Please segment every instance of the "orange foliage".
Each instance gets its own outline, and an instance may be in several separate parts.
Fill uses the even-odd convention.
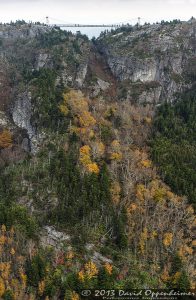
[[[5,286],[4,281],[0,276],[0,297],[2,297],[5,292]]]
[[[132,203],[127,209],[127,213],[129,213],[129,214],[133,212],[137,209],[137,205],[134,203]]]
[[[0,148],[7,148],[12,146],[12,135],[9,130],[5,129],[0,133]]]
[[[163,240],[163,244],[167,247],[171,245],[172,243],[173,238],[173,234],[171,233],[165,233],[164,236]]]
[[[113,270],[113,266],[111,264],[107,263],[104,265],[106,272],[110,275],[111,275]]]
[[[3,295],[9,288],[13,293],[15,299],[26,299],[26,287],[27,277],[23,270],[24,265],[24,261],[23,257],[18,255],[18,241],[16,237],[15,238],[16,233],[12,227],[10,231],[6,229],[6,225],[2,225],[0,232],[0,240],[1,242],[0,249],[1,247],[0,256],[0,299]]]
[[[89,165],[88,163],[86,167],[89,172],[92,173],[98,174],[99,172],[99,168],[97,164],[95,163],[89,163]]]

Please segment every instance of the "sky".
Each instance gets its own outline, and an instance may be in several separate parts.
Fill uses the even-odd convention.
[[[63,23],[109,23],[131,22],[134,23],[140,16],[142,21],[153,22],[155,21],[177,19],[186,20],[190,19],[196,11],[196,0],[0,0],[0,22],[8,22],[12,20],[23,19],[27,21],[40,21],[44,22],[46,16],[49,16],[49,21],[52,23],[57,23],[57,21],[63,21]]]

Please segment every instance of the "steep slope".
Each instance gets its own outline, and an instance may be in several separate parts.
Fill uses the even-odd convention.
[[[0,59],[3,70],[0,74],[1,85],[0,98],[0,166],[1,170],[0,181],[0,258],[0,296],[4,299],[78,299],[82,289],[97,288],[179,288],[183,289],[194,288],[195,279],[194,264],[194,254],[195,240],[194,234],[195,222],[194,210],[185,197],[174,193],[161,179],[150,157],[149,141],[152,137],[152,128],[155,112],[155,104],[174,100],[174,93],[192,86],[194,78],[194,54],[195,48],[193,36],[195,25],[194,19],[191,23],[162,24],[137,28],[121,28],[116,32],[106,34],[93,43],[80,34],[74,35],[56,28],[51,29],[46,26],[27,24],[0,25],[1,49]],[[147,52],[138,55],[138,48],[145,49],[145,45],[149,47]],[[175,48],[176,39],[180,41],[180,46]],[[162,54],[157,56],[157,46]],[[143,35],[146,31],[148,43]],[[176,68],[176,60],[181,68]]]
[[[190,81],[195,74],[196,30],[196,21],[193,19],[188,22],[181,22],[175,21],[169,24],[162,22],[161,24],[149,25],[145,25],[141,27],[125,27],[124,30],[118,29],[109,34],[103,35],[99,38],[97,42],[101,51],[105,54],[109,67],[116,78],[122,85],[123,93],[120,98],[127,99],[137,102],[142,103],[146,102],[151,103],[159,103],[163,101],[173,101],[175,97],[175,92],[180,92],[189,86]]]

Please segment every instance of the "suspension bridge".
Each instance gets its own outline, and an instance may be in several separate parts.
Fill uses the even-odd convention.
[[[128,26],[132,25],[134,23],[140,25],[141,23],[141,18],[139,17],[128,21],[123,23],[124,22],[113,24],[86,24],[70,23],[66,23],[62,21],[56,20],[50,17],[49,19],[48,15],[45,20],[47,25],[53,27],[58,26],[56,27],[67,28],[78,28],[83,27],[93,28],[97,27],[102,28],[117,28],[123,26]],[[131,21],[131,24],[130,23]]]

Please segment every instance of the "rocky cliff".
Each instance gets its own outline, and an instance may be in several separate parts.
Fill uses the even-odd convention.
[[[109,66],[113,74],[120,83],[126,82],[126,90],[123,96],[130,99],[144,103],[146,102],[153,103],[159,103],[163,101],[173,101],[175,97],[175,93],[180,92],[185,88],[189,86],[191,76],[195,76],[196,62],[195,58],[196,48],[196,21],[193,19],[188,22],[175,22],[172,24],[165,23],[152,25],[136,26],[132,28],[124,28],[102,36],[98,39],[97,43],[100,50],[106,58]]]
[[[78,293],[85,288],[130,289],[158,288],[163,289],[173,288],[184,289],[195,288],[194,253],[196,244],[194,232],[195,226],[194,204],[196,194],[195,185],[195,114],[196,110],[195,101],[195,19],[188,22],[177,21],[151,25],[118,28],[114,31],[102,33],[98,39],[91,41],[85,36],[38,24],[27,24],[20,22],[0,26],[0,256],[0,299],[80,299]]]
[[[42,104],[47,101],[47,95],[37,95],[37,81],[44,80],[42,71],[47,70],[51,76],[51,84],[55,86],[65,86],[79,88],[83,90],[92,97],[101,96],[121,100],[128,100],[133,103],[145,103],[158,104],[164,101],[173,101],[177,92],[181,91],[190,86],[191,79],[195,76],[196,62],[195,58],[196,44],[195,34],[196,30],[196,21],[193,19],[188,22],[175,22],[171,24],[167,23],[121,28],[106,34],[102,34],[97,40],[92,43],[86,37],[79,34],[75,36],[68,32],[64,32],[57,28],[50,28],[46,26],[28,24],[0,25],[0,63],[1,67],[0,78],[1,88],[0,92],[1,100],[1,111],[7,111],[10,121],[20,128],[25,129],[29,137],[31,150],[35,152],[42,134],[38,133],[39,120],[44,113]]]

